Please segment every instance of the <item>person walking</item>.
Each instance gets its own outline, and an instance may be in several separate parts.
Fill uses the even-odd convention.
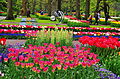
[[[107,22],[110,17],[108,13],[106,13],[105,20],[106,26],[108,23]]]
[[[28,9],[27,12],[27,17],[30,17],[30,9]]]

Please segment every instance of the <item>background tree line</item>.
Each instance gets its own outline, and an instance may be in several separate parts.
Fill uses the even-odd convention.
[[[108,14],[117,16],[120,15],[120,0],[0,0],[0,11],[8,12],[7,13],[7,15],[6,19],[14,19],[13,13],[14,14],[21,14],[22,16],[26,16],[26,13],[27,9],[30,9],[32,14],[41,10],[43,10],[47,12],[49,16],[53,14],[53,12],[57,10],[61,10],[65,13],[73,14],[72,13],[73,11],[76,12],[76,17],[81,19],[80,14],[85,13],[85,19],[87,19],[88,18],[90,14],[95,12],[100,11],[104,12],[104,16],[106,16],[106,13],[110,13]],[[21,10],[23,10],[22,14],[21,11]]]

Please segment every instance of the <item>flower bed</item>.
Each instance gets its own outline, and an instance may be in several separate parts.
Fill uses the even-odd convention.
[[[91,48],[91,52],[94,52],[99,55],[100,60],[101,59],[100,63],[105,67],[103,68],[106,68],[118,75],[120,76],[120,72],[119,74],[120,70],[119,71],[120,67],[120,60],[119,62],[120,57],[119,53],[120,47],[120,43],[119,38],[107,37],[109,38],[101,37],[102,38],[95,37],[97,38],[93,37],[84,36],[84,37],[79,38],[79,42],[83,45],[85,45],[87,47]],[[115,79],[117,79],[116,77]]]
[[[120,30],[120,28],[104,28],[94,27],[96,28],[92,27],[94,28],[88,27],[59,27],[45,26],[38,26],[24,25],[0,25],[0,28],[3,29],[15,29],[15,30],[19,29],[17,30],[22,29],[31,30],[29,29],[34,30],[40,30],[44,28],[45,29],[65,29],[66,30],[77,31],[75,32],[80,31],[85,31],[90,32],[94,31],[103,32],[108,32],[106,31],[113,32],[119,32]]]
[[[99,61],[99,59],[97,59],[97,55],[93,53],[90,53],[90,50],[85,48],[80,49],[80,48],[78,45],[76,49],[75,49],[69,46],[69,47],[64,46],[60,47],[58,47],[52,44],[49,44],[45,43],[44,46],[38,46],[28,45],[28,48],[19,48],[21,49],[15,48],[9,48],[8,51],[11,52],[7,54],[8,58],[6,56],[4,59],[3,65],[5,65],[7,66],[3,68],[2,73],[3,71],[5,76],[1,78],[25,78],[23,77],[30,78],[38,78],[36,77],[42,78],[46,78],[44,77],[51,78],[71,78],[91,78],[96,78],[99,76],[97,72],[92,68],[92,65],[98,63]],[[25,74],[21,74],[22,71]],[[88,76],[91,74],[93,74],[92,76]],[[10,71],[13,70],[13,72]],[[83,73],[84,75],[84,76],[82,75]],[[12,76],[13,74],[14,76],[14,77]],[[85,73],[87,74],[84,74]],[[65,74],[67,75],[64,75]]]
[[[96,36],[119,36],[120,34],[120,32],[74,32],[74,35],[83,35]]]
[[[120,26],[120,21],[116,22],[112,22],[111,25],[112,27],[116,27],[119,28]]]
[[[67,15],[63,17],[67,18],[65,19],[69,18],[67,19],[76,20],[78,22],[86,23],[89,24],[89,21],[84,20],[80,20],[76,18],[71,16],[72,15]]]

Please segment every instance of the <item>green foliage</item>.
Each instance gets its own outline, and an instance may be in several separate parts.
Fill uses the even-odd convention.
[[[104,61],[103,61],[106,68],[107,69],[120,76],[120,55],[116,54],[112,56],[111,56],[108,58],[104,59]],[[116,53],[117,53],[117,52],[116,51]]]
[[[92,67],[89,67],[83,68],[81,65],[75,68],[70,69],[69,67],[67,70],[60,69],[62,70],[60,70],[56,69],[55,72],[51,72],[51,70],[49,70],[46,72],[42,72],[42,71],[39,73],[33,72],[31,68],[25,68],[25,67],[23,68],[19,66],[17,68],[14,64],[14,61],[13,63],[11,59],[10,62],[4,63],[2,65],[4,68],[2,70],[3,73],[4,71],[5,75],[4,77],[0,77],[2,79],[99,79],[99,72],[95,71]]]
[[[64,30],[66,31],[60,30],[60,31],[56,29],[55,31],[53,30],[48,29],[48,31],[44,30],[39,31],[36,38],[30,39],[27,40],[26,45],[32,44],[35,45],[42,45],[44,43],[48,43],[57,44],[55,43],[60,42],[60,46],[65,46],[63,45],[67,46],[71,46],[72,44],[73,38],[72,40],[73,33],[70,31]]]
[[[62,23],[66,23],[67,25],[68,19],[63,19]]]
[[[67,24],[69,27],[89,27],[89,25],[85,23],[76,22],[72,22],[68,21]]]
[[[114,27],[118,27],[119,29],[120,25],[120,24],[111,23],[111,25],[109,26]]]

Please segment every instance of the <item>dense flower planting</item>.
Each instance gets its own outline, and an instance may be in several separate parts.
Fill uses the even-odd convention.
[[[76,18],[71,16],[72,15],[65,15],[67,16],[63,16],[72,20],[76,20],[76,22],[88,23],[90,22],[85,20],[80,20]]]
[[[70,47],[63,46],[61,47],[56,47],[55,45],[51,44],[44,43],[44,46],[37,46],[39,47],[30,45],[29,44],[28,48],[15,49],[13,48],[8,49],[10,53],[8,54],[8,58],[4,58],[4,61],[7,62],[8,62],[9,57],[12,61],[14,61],[15,66],[21,66],[23,68],[31,68],[33,72],[40,73],[41,71],[46,72],[49,70],[51,70],[53,73],[56,69],[61,70],[61,69],[65,70],[69,68],[71,68],[71,69],[76,67],[80,65],[82,65],[84,67],[88,66],[89,67],[94,64],[98,63],[99,61],[99,59],[97,59],[97,55],[93,53],[90,53],[90,50],[88,49],[85,50],[85,48],[79,49],[79,45],[74,51],[74,48]]]
[[[29,30],[19,30],[7,29],[0,29],[0,33],[9,33],[13,34],[24,33],[35,33],[39,31]]]
[[[97,36],[119,36],[120,34],[120,32],[74,32],[74,35],[84,35]]]
[[[42,28],[49,29],[64,29],[73,30],[77,31],[78,29],[78,31],[83,30],[89,31],[92,30],[98,31],[96,30],[107,31],[105,30],[112,31],[110,30],[116,31],[120,31],[120,28],[105,28],[93,27],[94,28],[88,27],[59,27],[45,26],[39,26],[25,25],[2,25],[4,24],[0,25],[1,28],[6,28],[6,29],[10,28],[14,29],[15,28],[24,28],[22,29],[27,28],[25,29],[29,28],[27,29],[31,28],[44,29]]]
[[[96,37],[96,38],[85,36],[80,38],[79,37],[79,42],[83,44],[87,44],[91,46],[94,46],[104,48],[110,48],[115,49],[120,47],[120,42],[118,38],[109,37],[107,38],[104,37],[100,38]]]

